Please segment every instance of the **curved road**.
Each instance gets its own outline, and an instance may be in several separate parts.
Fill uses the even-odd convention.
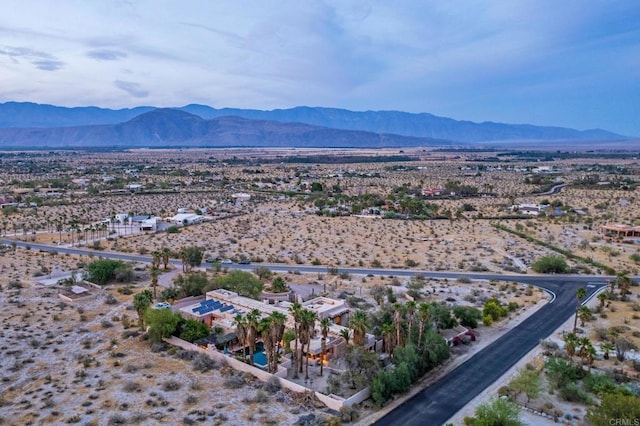
[[[434,425],[443,424],[478,394],[495,381],[543,339],[549,336],[572,315],[576,307],[576,291],[578,287],[586,287],[588,295],[587,301],[602,287],[607,285],[608,276],[562,275],[536,276],[507,274],[421,271],[402,269],[339,268],[339,272],[367,275],[367,274],[406,277],[422,274],[427,277],[456,279],[462,277],[473,279],[495,279],[530,284],[543,288],[553,296],[551,301],[526,320],[432,385],[420,392],[380,419],[376,424],[381,425],[395,425],[400,424],[404,426],[429,424]],[[16,241],[16,246],[24,248],[28,246],[32,249],[116,259],[128,261],[151,262],[151,257],[147,256],[64,247]],[[270,264],[259,264],[278,272],[327,273],[327,266],[313,266]],[[234,265],[228,265],[232,269],[253,270],[256,265]],[[0,243],[13,244],[12,240],[0,239]],[[181,264],[179,260],[172,259],[171,264]]]

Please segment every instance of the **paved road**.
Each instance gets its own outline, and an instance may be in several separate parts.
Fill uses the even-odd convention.
[[[539,286],[552,294],[552,301],[505,335],[468,360],[443,378],[410,399],[378,421],[378,425],[436,425],[443,424],[472,399],[496,380],[543,339],[547,337],[573,314],[576,304],[575,296],[577,287],[586,286],[590,298],[601,287],[607,285],[607,276],[563,275],[536,276],[508,274],[423,271],[400,269],[340,268],[339,272],[345,272],[351,274],[409,277],[419,274],[429,277],[454,279],[462,277],[474,279],[494,279],[512,281]],[[43,245],[33,243],[15,242],[18,247],[30,246],[33,250],[41,250],[142,262],[151,262],[151,256],[146,256]],[[277,272],[296,271],[302,273],[327,273],[327,266],[286,265],[276,264],[259,264]],[[232,269],[253,270],[256,265],[234,265],[223,265]],[[11,244],[12,240],[0,239],[0,243]],[[180,261],[173,259],[172,264],[181,265]]]
[[[555,291],[557,299],[543,307],[536,313],[435,383],[408,400],[375,423],[382,426],[391,425],[443,425],[470,401],[504,374],[520,359],[536,346],[543,339],[550,335],[572,315],[577,302],[575,298],[576,288],[584,283],[571,280],[555,280],[546,285]],[[593,284],[586,284],[589,296],[606,284],[606,280],[590,278]]]

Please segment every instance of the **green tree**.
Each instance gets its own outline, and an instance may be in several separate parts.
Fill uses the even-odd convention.
[[[149,290],[145,290],[133,296],[133,309],[137,312],[139,320],[139,326],[142,330],[144,326],[143,318],[145,311],[152,305],[153,296]]]
[[[164,338],[169,337],[174,334],[183,318],[179,314],[175,313],[168,309],[147,309],[144,315],[144,321],[149,328],[149,333],[148,331],[149,338],[152,342],[156,342],[160,341]]]
[[[418,346],[422,348],[422,339],[424,332],[425,327],[428,322],[430,318],[431,313],[429,304],[425,302],[421,302],[418,306],[419,333],[418,342]]]
[[[540,258],[536,260],[532,267],[535,272],[542,273],[559,273],[563,274],[568,272],[569,268],[564,258],[560,256],[556,255],[548,255]]]
[[[260,278],[259,279],[263,280],[267,279],[271,277],[273,273],[272,272],[268,267],[264,266],[259,266],[254,269],[254,274],[258,276]]]
[[[226,274],[214,277],[210,284],[205,288],[204,292],[221,288],[235,292],[242,296],[249,297],[260,301],[264,284],[254,275],[252,273],[239,270],[233,270]]]
[[[462,306],[458,305],[453,308],[453,313],[458,319],[461,325],[465,327],[473,328],[477,328],[479,321],[481,321],[483,316],[481,311],[474,307],[468,306]]]
[[[604,394],[600,403],[600,405],[588,408],[586,418],[595,426],[609,426],[613,424],[626,425],[636,425],[640,416],[640,398],[634,395]]]
[[[205,272],[194,272],[192,273],[178,274],[173,281],[174,285],[179,289],[183,297],[194,296],[199,296],[203,294],[205,289],[209,283]]]
[[[523,393],[527,395],[527,404],[532,398],[534,399],[538,397],[542,388],[541,377],[539,371],[532,369],[525,369],[520,371],[518,375],[509,383],[509,387],[515,391],[517,395]]]
[[[179,252],[179,256],[182,262],[183,272],[190,272],[193,267],[197,267],[201,265],[204,255],[204,251],[201,247],[194,246],[183,247]]]
[[[294,329],[295,337],[294,346],[295,346],[292,358],[292,364],[294,375],[294,379],[298,377],[298,367],[297,363],[302,361],[299,359],[301,358],[300,354],[298,350],[298,342],[300,339],[300,324],[302,308],[301,304],[295,301],[289,308],[289,310],[294,319]]]
[[[500,302],[495,298],[491,298],[485,302],[482,313],[483,316],[490,316],[495,321],[499,320],[501,317],[506,316],[507,312],[506,308],[502,306]]]
[[[120,260],[104,259],[99,259],[89,263],[86,267],[88,274],[88,280],[99,285],[104,285],[115,279],[115,271],[120,267],[124,267],[126,266],[124,262]]]
[[[184,340],[192,343],[199,339],[205,338],[211,334],[211,328],[205,324],[199,321],[192,319],[187,319],[181,323],[179,337]]]
[[[151,286],[153,289],[153,298],[157,300],[157,293],[158,279],[160,271],[159,271],[158,267],[154,266],[152,266],[150,270],[151,282]]]
[[[285,281],[282,277],[278,276],[273,279],[271,285],[271,290],[275,293],[280,293],[285,292],[289,289]]]
[[[475,415],[474,426],[520,426],[524,424],[520,420],[519,408],[514,404],[506,400],[500,399],[493,399],[495,400],[479,405],[475,410]]]
[[[304,350],[304,345],[307,345],[306,357],[305,368],[305,379],[309,379],[308,370],[310,343],[311,339],[312,339],[315,326],[315,321],[317,320],[317,316],[315,312],[308,309],[303,309],[300,316],[300,339],[303,352]],[[300,366],[300,373],[302,370],[302,363]]]

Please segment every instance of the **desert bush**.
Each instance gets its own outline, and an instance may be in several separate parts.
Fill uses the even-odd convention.
[[[274,393],[278,392],[281,388],[279,380],[276,376],[271,376],[264,386],[264,389],[269,392]]]
[[[205,372],[217,368],[217,363],[210,357],[206,354],[202,353],[198,353],[193,359],[193,370],[200,372]]]
[[[225,388],[232,389],[237,389],[241,388],[246,384],[244,380],[241,378],[237,376],[233,375],[228,377],[223,381],[223,385]]]
[[[134,381],[129,381],[124,384],[123,389],[125,392],[129,392],[131,393],[135,392],[139,392],[142,390],[141,386],[138,382]]]
[[[168,392],[172,391],[176,391],[180,389],[181,385],[178,381],[174,380],[171,379],[166,381],[162,384],[162,388],[163,390]]]

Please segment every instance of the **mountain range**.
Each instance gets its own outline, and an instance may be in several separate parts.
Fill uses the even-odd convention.
[[[49,148],[64,147],[123,147],[201,146],[320,147],[380,147],[474,145],[499,141],[537,141],[616,141],[628,138],[600,129],[582,131],[568,128],[486,122],[460,121],[425,113],[418,114],[395,111],[376,111],[356,112],[342,109],[313,107],[300,107],[267,111],[229,108],[217,109],[203,105],[189,105],[178,108],[158,108],[147,106],[118,110],[89,107],[70,108],[30,103],[7,102],[0,104],[0,147],[12,148],[26,146]]]

